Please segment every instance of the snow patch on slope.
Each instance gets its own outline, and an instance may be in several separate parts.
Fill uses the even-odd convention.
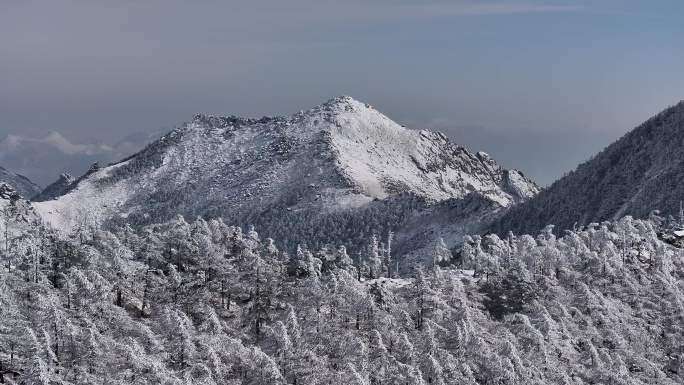
[[[128,163],[123,161],[122,163],[99,170],[83,181],[74,190],[58,199],[41,202],[34,202],[33,206],[43,219],[45,223],[55,228],[68,230],[78,228],[85,228],[99,224],[119,212],[139,187],[134,186],[126,180],[122,180],[115,184],[104,189],[98,186],[99,182],[105,179],[116,169]]]

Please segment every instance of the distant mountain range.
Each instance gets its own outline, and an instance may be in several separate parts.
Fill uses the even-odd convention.
[[[198,115],[193,120],[151,144],[135,155],[117,164],[94,171],[66,190],[68,194],[36,205],[46,220],[61,228],[73,228],[86,222],[105,223],[126,223],[139,226],[170,219],[180,214],[188,218],[223,218],[226,222],[247,227],[253,225],[262,234],[273,238],[290,251],[302,241],[312,247],[333,247],[343,243],[356,250],[361,250],[373,234],[383,238],[391,231],[398,231],[397,242],[406,252],[431,243],[435,235],[402,234],[403,225],[417,215],[447,202],[453,207],[462,207],[450,213],[456,221],[469,221],[468,230],[476,230],[493,213],[529,199],[540,189],[517,171],[503,169],[485,153],[473,154],[438,133],[410,130],[394,122],[368,105],[348,97],[338,97],[308,111],[285,117],[255,119]],[[456,246],[467,227],[461,226],[446,238],[449,246]],[[479,210],[458,202],[479,201]]]
[[[23,175],[39,185],[46,186],[53,182],[63,173],[69,173],[73,175],[82,175],[95,161],[105,164],[117,161],[138,151],[151,141],[156,139],[169,130],[159,129],[149,133],[129,135],[114,145],[108,145],[95,141],[76,143],[53,131],[43,138],[39,139],[28,138],[17,135],[7,135],[0,142],[0,165],[11,172]]]
[[[498,232],[534,233],[548,224],[554,224],[559,231],[596,222],[618,219],[626,215],[643,218],[648,217],[652,210],[660,210],[662,215],[678,216],[680,203],[684,198],[684,122],[684,102],[680,102],[651,118],[606,148],[594,157],[554,183],[531,200],[508,211],[501,220],[495,223],[493,229]]]

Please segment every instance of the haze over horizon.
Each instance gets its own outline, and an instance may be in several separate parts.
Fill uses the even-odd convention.
[[[36,1],[0,3],[0,70],[4,75],[0,95],[0,133],[39,137],[54,129],[75,143],[92,136],[110,145],[131,133],[177,126],[199,113],[242,116],[287,115],[313,107],[334,96],[345,94],[372,105],[392,119],[413,128],[441,131],[470,150],[488,152],[504,167],[519,169],[541,185],[547,185],[653,115],[683,98],[684,80],[679,75],[684,59],[679,40],[684,30],[677,17],[684,9],[684,3],[672,1],[621,1],[453,2],[431,1],[415,5],[409,2],[348,2],[344,4],[306,0],[252,4],[211,1],[190,4],[157,0],[102,2],[95,3],[70,0],[59,2]]]

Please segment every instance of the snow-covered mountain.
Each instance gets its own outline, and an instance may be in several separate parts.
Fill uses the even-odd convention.
[[[533,233],[548,224],[556,224],[556,231],[606,220],[615,220],[625,215],[643,218],[648,216],[652,210],[660,210],[662,215],[671,215],[678,218],[680,203],[684,198],[684,146],[684,101],[666,109],[625,135],[570,173],[557,181],[528,202],[512,209],[496,224],[495,229],[501,232],[512,230],[518,233]]]
[[[664,242],[660,217],[637,221],[629,216],[554,235],[552,225],[533,235],[466,235],[456,256],[447,247],[466,233],[476,233],[507,210],[521,206],[539,190],[519,173],[502,169],[484,153],[472,154],[439,134],[406,130],[365,104],[343,97],[290,117],[251,119],[201,116],[117,164],[102,168],[95,163],[80,179],[65,175],[44,191],[46,201],[29,203],[6,184],[0,184],[0,384],[69,383],[168,384],[681,384],[684,377],[682,342],[684,260],[677,242]]]
[[[82,174],[94,162],[105,164],[117,161],[136,152],[168,131],[163,129],[158,129],[147,133],[133,134],[126,137],[114,145],[107,145],[95,139],[79,142],[75,142],[54,131],[40,139],[28,138],[18,135],[7,135],[0,143],[0,164],[6,168],[23,175],[44,186],[54,182],[57,177],[64,173],[70,173],[74,175]]]
[[[287,117],[253,119],[197,115],[195,119],[156,141],[137,154],[115,165],[103,168],[82,179],[71,192],[55,200],[35,205],[47,221],[63,228],[77,227],[85,221],[100,223],[124,222],[139,225],[170,219],[180,214],[186,217],[223,218],[226,222],[243,226],[255,225],[262,234],[275,238],[287,247],[294,247],[296,242],[307,242],[311,246],[333,245],[343,241],[364,242],[374,233],[381,235],[397,229],[417,213],[440,202],[464,199],[473,195],[481,196],[489,204],[470,219],[478,224],[485,211],[492,212],[527,200],[538,192],[538,187],[516,171],[502,169],[485,153],[472,154],[439,133],[410,130],[397,124],[370,106],[348,97],[338,97],[310,110]],[[323,232],[336,227],[337,233]]]
[[[29,199],[40,192],[42,190],[41,187],[31,181],[31,180],[24,176],[12,173],[1,167],[0,168],[0,182],[3,182],[9,185],[21,196],[25,198]]]

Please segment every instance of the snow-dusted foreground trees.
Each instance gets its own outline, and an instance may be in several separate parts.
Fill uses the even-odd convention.
[[[459,255],[450,260],[441,246],[424,259],[435,264],[416,268],[410,278],[378,278],[368,266],[380,265],[375,272],[389,272],[373,243],[361,261],[347,255],[345,249],[312,251],[301,245],[295,255],[282,254],[273,242],[218,221],[187,223],[181,218],[137,232],[127,227],[112,232],[85,228],[70,236],[41,229],[14,237],[3,254],[0,278],[0,383],[25,384],[440,384],[674,384],[683,382],[682,352],[684,322],[682,252],[658,240],[653,223],[625,218],[618,222],[600,224],[556,238],[549,229],[536,236],[470,237]]]

